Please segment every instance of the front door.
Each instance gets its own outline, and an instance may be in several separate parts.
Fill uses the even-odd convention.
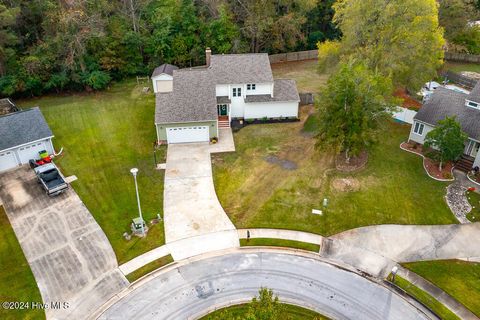
[[[221,116],[227,116],[228,114],[228,108],[227,104],[220,104],[222,105],[217,105],[218,115]]]
[[[477,142],[472,140],[469,140],[467,147],[466,154],[474,158],[476,157],[479,151],[480,147],[480,143]]]

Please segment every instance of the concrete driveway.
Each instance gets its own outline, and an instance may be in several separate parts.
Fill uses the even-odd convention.
[[[164,190],[164,221],[166,242],[175,261],[206,252],[239,246],[239,240],[234,226],[218,201],[213,183],[211,163],[211,152],[221,150],[221,145],[212,147],[207,143],[194,143],[190,144],[171,144],[168,146]]]
[[[281,252],[258,252],[242,249],[232,253],[178,265],[166,270],[162,270],[143,283],[139,284],[104,312],[99,319],[196,319],[217,308],[236,303],[246,302],[256,295],[260,287],[267,287],[273,290],[282,301],[304,306],[335,319],[379,320],[400,319],[404,320],[415,319],[431,319],[424,312],[383,286],[350,272],[325,263],[309,255],[288,254]]]
[[[118,269],[115,254],[105,235],[90,213],[72,189],[55,198],[48,197],[38,183],[32,170],[26,166],[0,175],[0,195],[10,221],[35,277],[44,303],[59,302],[68,302],[69,307],[64,309],[46,309],[47,319],[83,319],[121,289],[127,286],[128,282]]]

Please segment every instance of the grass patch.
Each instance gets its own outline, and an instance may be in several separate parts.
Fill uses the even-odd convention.
[[[276,63],[271,65],[274,78],[284,78],[296,80],[297,88],[300,93],[316,93],[325,85],[328,79],[329,75],[328,73],[318,73],[317,70],[318,61],[316,60],[310,60],[286,62]]]
[[[172,256],[171,255],[167,255],[151,262],[131,273],[126,276],[127,279],[131,282],[132,282],[153,271],[174,261]]]
[[[282,304],[285,310],[283,318],[278,320],[286,319],[291,320],[305,320],[309,319],[314,320],[327,320],[331,319],[319,314],[314,311],[310,310],[300,307],[288,304]],[[221,319],[220,316],[225,316],[222,312],[227,312],[226,317],[229,319],[235,319],[240,316],[240,318],[246,314],[248,310],[248,304],[242,304],[233,306],[223,308],[213,312],[210,314],[201,318],[200,320],[212,320]]]
[[[292,240],[266,238],[252,238],[248,239],[240,239],[240,246],[265,246],[286,247],[299,249],[316,252],[318,253],[320,249],[320,245],[298,241]]]
[[[418,274],[440,288],[461,303],[476,315],[480,317],[480,263],[475,263],[456,260],[441,260],[439,261],[432,261],[409,263],[404,264],[405,267]]]
[[[214,156],[213,166],[214,180],[217,194],[224,209],[238,228],[271,228],[288,229],[311,232],[327,236],[356,227],[380,224],[453,224],[458,223],[444,201],[446,183],[437,182],[426,175],[423,168],[421,157],[405,152],[399,148],[400,143],[408,138],[410,126],[388,122],[382,132],[379,145],[370,152],[367,167],[360,172],[349,174],[342,174],[333,170],[333,154],[314,149],[315,139],[303,133],[303,125],[310,111],[307,106],[300,110],[302,121],[295,123],[270,124],[248,126],[234,134],[236,149],[235,153]],[[346,192],[334,188],[335,179],[354,179],[359,186],[358,190]],[[272,156],[297,163],[297,170],[287,170],[280,165],[267,162],[265,157]],[[322,216],[312,214],[311,209],[323,209],[324,213]],[[327,209],[322,206],[323,198],[328,198],[329,202]]]
[[[120,264],[127,261],[164,243],[163,223],[152,225],[146,238],[133,237],[129,242],[122,237],[123,232],[130,232],[130,222],[138,213],[133,178],[129,171],[133,167],[139,168],[138,183],[144,219],[148,222],[159,213],[163,215],[163,183],[164,171],[154,170],[153,150],[152,145],[155,140],[154,113],[155,104],[153,94],[144,95],[133,80],[112,85],[107,91],[89,94],[77,94],[66,96],[46,96],[42,98],[20,101],[21,107],[25,107],[39,105],[55,136],[54,143],[57,150],[64,146],[64,155],[56,161],[66,176],[75,175],[79,178],[72,185],[105,233],[113,247]],[[161,149],[159,155],[160,159],[165,157],[165,149]]]
[[[399,276],[396,276],[395,284],[401,288],[421,302],[429,308],[438,315],[441,319],[446,320],[461,320],[457,316],[441,303],[434,298],[429,294],[421,289],[417,287],[405,279]]]
[[[477,222],[480,221],[480,194],[477,193],[472,191],[467,191],[467,196],[468,200],[472,207],[472,211],[471,212],[467,214],[467,219],[473,222]]]
[[[1,231],[0,252],[0,298],[1,302],[33,302],[42,303],[42,299],[33,274],[8,219],[3,207],[0,206],[0,227]],[[8,310],[0,307],[0,319],[45,319],[45,315],[44,311],[36,309],[18,310]]]
[[[459,73],[463,71],[468,71],[480,73],[480,64],[474,63],[451,62],[449,62],[451,61],[447,62],[446,62],[443,68],[445,70],[451,70],[451,71]]]

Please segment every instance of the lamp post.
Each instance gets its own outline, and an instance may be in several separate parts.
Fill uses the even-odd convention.
[[[138,206],[139,216],[141,221],[141,225],[142,237],[145,236],[144,224],[144,220],[143,220],[141,208],[140,203],[139,194],[138,190],[137,179],[136,178],[138,173],[138,169],[136,168],[132,168],[130,171],[134,178],[135,184],[136,194]]]

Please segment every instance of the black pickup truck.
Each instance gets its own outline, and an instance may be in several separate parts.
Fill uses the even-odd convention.
[[[51,196],[55,196],[60,194],[68,189],[68,185],[65,180],[63,176],[55,165],[54,163],[49,163],[39,166],[33,168],[37,177],[39,182],[46,191],[47,195]]]

